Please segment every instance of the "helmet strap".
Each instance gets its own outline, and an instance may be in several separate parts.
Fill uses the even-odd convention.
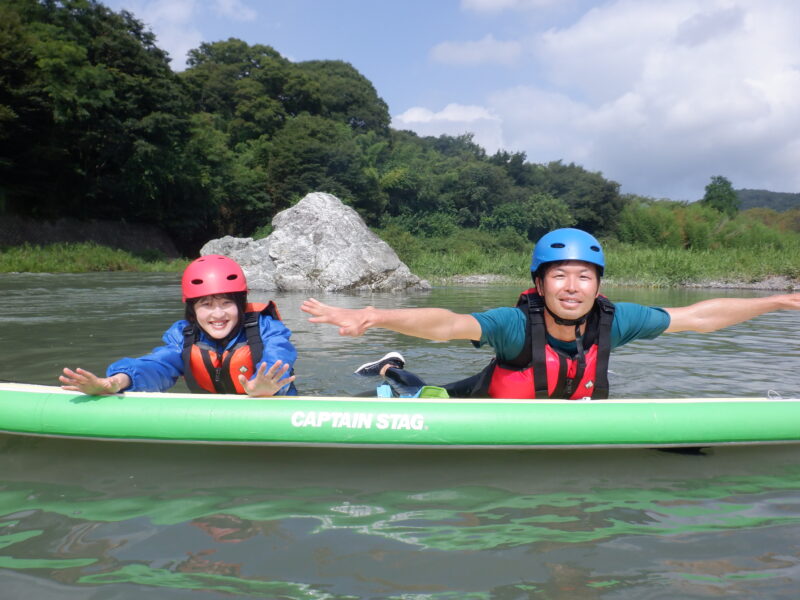
[[[563,319],[555,315],[545,304],[545,309],[554,319],[557,324],[567,326],[575,326],[575,331],[576,355],[579,359],[579,363],[583,366],[585,358],[585,352],[583,344],[583,338],[580,327],[588,319],[588,314],[578,319]]]

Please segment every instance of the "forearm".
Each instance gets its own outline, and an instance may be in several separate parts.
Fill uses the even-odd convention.
[[[180,348],[176,346],[162,346],[154,349],[150,354],[141,357],[120,359],[109,365],[106,370],[106,376],[125,375],[128,379],[128,383],[122,390],[134,391],[157,392],[165,391],[172,387],[183,372],[183,362]]]
[[[360,309],[341,308],[327,305],[313,298],[308,298],[301,306],[301,310],[311,315],[310,322],[331,324],[339,328],[340,335],[349,336],[361,336],[370,328],[383,328],[414,337],[440,341],[455,339],[479,340],[481,335],[481,326],[472,315],[455,313],[446,309],[434,308],[399,309],[379,309],[370,306]]]
[[[378,309],[371,306],[364,309],[367,328],[373,328],[378,327],[415,337],[438,341],[445,341],[455,339],[480,339],[480,326],[475,318],[470,315],[458,314],[448,310],[439,308],[385,309]]]
[[[796,309],[800,306],[798,302],[799,294],[787,294],[756,298],[718,298],[704,301],[685,307],[664,309],[670,314],[670,325],[665,332],[689,331],[704,332],[713,331],[746,321],[763,314],[784,309]]]

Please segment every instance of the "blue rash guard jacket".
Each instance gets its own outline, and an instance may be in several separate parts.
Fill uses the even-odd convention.
[[[515,307],[500,307],[483,312],[471,314],[478,320],[481,327],[481,339],[474,345],[479,346],[487,344],[493,347],[498,358],[502,361],[510,360],[518,356],[522,350],[525,339],[526,319],[525,313]],[[625,302],[613,303],[616,308],[612,324],[611,345],[612,350],[622,345],[638,339],[653,339],[659,336],[670,326],[670,316],[664,309]],[[578,351],[575,342],[564,342],[547,335],[548,343],[557,349],[573,355]]]
[[[106,372],[106,377],[123,372],[131,378],[132,384],[124,391],[165,391],[173,386],[184,371],[182,353],[184,341],[183,330],[189,323],[185,320],[180,320],[173,324],[162,336],[164,345],[156,348],[149,354],[136,358],[123,358],[109,365]],[[291,332],[281,321],[275,320],[262,313],[259,317],[259,326],[264,348],[261,362],[254,366],[256,371],[261,363],[266,363],[268,368],[278,360],[290,365],[290,374],[297,357],[297,351],[289,340]],[[246,340],[246,334],[242,328],[237,337],[231,340],[224,348],[201,330],[199,339],[213,348],[219,354]],[[280,389],[276,395],[298,395],[294,385],[288,384]]]

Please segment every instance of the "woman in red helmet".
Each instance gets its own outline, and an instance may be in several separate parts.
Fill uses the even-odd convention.
[[[248,304],[246,278],[240,266],[230,258],[218,255],[207,255],[192,262],[185,270],[182,279],[182,291],[186,317],[172,325],[163,336],[164,345],[156,348],[148,355],[137,358],[124,358],[110,365],[104,378],[82,369],[64,369],[59,379],[64,389],[93,395],[112,394],[124,391],[164,391],[173,386],[182,374],[192,392],[243,394],[258,397],[297,394],[291,369],[298,353],[289,340],[291,333],[281,320],[275,304]]]

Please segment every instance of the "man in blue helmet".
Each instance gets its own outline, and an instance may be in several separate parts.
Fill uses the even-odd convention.
[[[601,245],[593,236],[581,230],[566,228],[552,231],[541,238],[534,247],[531,269],[534,287],[522,293],[516,307],[501,307],[478,313],[462,314],[439,308],[398,309],[346,309],[326,305],[312,298],[305,301],[300,309],[312,315],[309,321],[337,325],[341,335],[360,336],[368,329],[378,327],[416,337],[441,341],[456,339],[471,340],[476,347],[488,344],[495,350],[495,359],[479,375],[444,386],[453,397],[540,398],[550,397],[575,399],[608,397],[608,356],[614,348],[638,339],[653,339],[663,333],[685,331],[709,332],[742,322],[765,313],[783,309],[800,310],[800,294],[785,294],[759,298],[717,298],[678,308],[657,308],[622,302],[614,305],[598,293],[605,263]],[[393,352],[374,362],[363,365],[355,372],[365,375],[383,375],[398,389],[412,390],[424,383],[403,369],[404,361],[398,353]]]

